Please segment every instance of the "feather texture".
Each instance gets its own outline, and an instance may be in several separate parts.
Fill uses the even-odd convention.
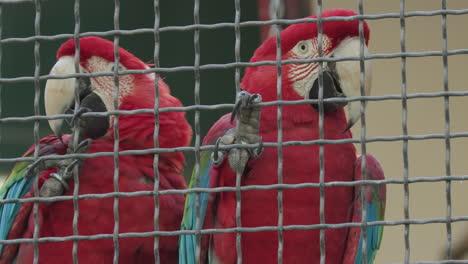
[[[278,189],[256,189],[242,191],[239,202],[235,192],[218,192],[210,194],[205,211],[199,214],[205,216],[200,226],[204,229],[224,229],[237,227],[237,203],[241,202],[240,217],[242,227],[252,228],[278,225],[278,220],[281,213],[284,226],[299,225],[315,225],[321,223],[320,202],[322,196],[319,188],[298,188],[282,190],[282,210],[278,205]],[[323,152],[324,166],[320,161],[320,148],[318,144],[293,145],[282,146],[282,184],[319,183],[323,174],[325,182],[351,182],[361,175],[356,175],[356,149],[352,143],[343,144],[323,144]],[[201,263],[213,263],[234,264],[241,256],[243,263],[276,263],[278,259],[279,236],[277,231],[255,231],[242,233],[241,247],[242,255],[237,257],[236,232],[203,235],[201,243]],[[319,112],[311,106],[306,104],[282,105],[282,142],[295,141],[314,142],[319,139]],[[305,230],[283,230],[283,263],[318,263],[322,257],[320,246],[320,232],[317,228]],[[298,59],[299,54],[313,58],[318,54],[316,45],[318,28],[315,23],[299,23],[288,27],[281,32],[281,60]],[[314,73],[315,63],[298,65],[294,64],[282,64],[281,92],[283,100],[290,101],[308,99],[317,79]],[[350,186],[327,186],[324,197],[325,201],[324,215],[326,224],[339,224],[348,223],[353,220],[352,209],[357,210],[355,195],[359,191]],[[240,186],[274,185],[278,183],[278,170],[280,155],[277,148],[266,147],[259,158],[249,160],[240,179]],[[257,93],[261,95],[264,103],[278,100],[278,68],[274,65],[260,65],[247,68],[240,87],[251,94]],[[323,21],[322,26],[323,40],[322,47],[324,56],[332,56],[348,39],[359,38],[359,21],[351,19],[344,21]],[[346,250],[352,246],[359,248],[359,234],[355,237],[349,235],[352,229],[348,228],[332,228],[325,231],[326,262],[330,264],[342,264],[347,257]],[[338,140],[352,138],[343,107],[338,106],[332,111],[327,111],[323,117],[323,138],[327,140]],[[259,136],[266,142],[278,142],[278,105],[269,105],[261,107],[261,115]],[[225,162],[218,167],[212,167],[199,177],[208,177],[209,187],[236,187],[236,175]],[[250,62],[277,60],[277,46],[275,37],[270,37],[255,52]],[[344,82],[346,78],[353,79],[361,73],[351,66],[350,70],[337,77],[339,85],[346,84],[347,91],[360,87],[353,82]],[[181,245],[182,264],[195,263],[194,241],[191,245]],[[222,135],[226,130],[219,127],[227,122],[223,116],[212,128],[207,137],[209,141]],[[322,17],[353,16],[358,15],[351,10],[335,9],[322,12]],[[374,205],[371,198],[365,205],[370,205],[368,218],[372,219],[380,216],[383,211]],[[381,230],[368,229],[372,248],[380,242]],[[294,77],[305,73],[301,71],[307,71],[308,80],[301,83]],[[364,22],[364,36],[366,46],[369,40],[369,28]],[[298,50],[305,43],[312,43],[305,46],[305,55]],[[193,214],[191,210],[185,224],[193,220]],[[193,225],[182,227],[192,230],[196,230]],[[300,86],[304,93],[300,95],[296,86]],[[356,255],[354,255],[350,263],[354,263]],[[351,236],[355,239],[355,243],[349,240]],[[339,64],[334,70],[341,69]],[[185,206],[194,206],[188,202]],[[330,86],[323,89],[334,89]],[[207,183],[201,179],[200,183]]]
[[[189,188],[207,188],[216,187],[216,183],[218,178],[218,168],[214,167],[211,160],[212,150],[208,150],[200,152],[199,182],[199,186],[196,186],[196,171],[194,168],[189,185]],[[196,235],[191,234],[189,235],[181,235],[179,242],[179,264],[194,264],[196,259]],[[191,193],[186,196],[184,215],[182,222],[181,230],[197,230],[197,224],[196,199],[197,193]],[[205,138],[203,144],[204,145],[214,145],[219,137],[223,136],[226,131],[235,126],[229,122],[231,114],[229,114],[222,117],[213,127]],[[206,221],[207,210],[212,211],[211,207],[214,199],[216,199],[216,194],[204,192],[199,195],[199,203],[200,229],[207,225]],[[202,240],[202,246],[207,247],[211,246],[209,242],[211,236],[205,236]],[[202,259],[206,259],[208,257],[206,251],[202,250]],[[226,158],[224,158],[223,163],[226,163]],[[207,213],[211,216],[211,212]]]
[[[195,169],[192,175],[191,180],[189,184],[189,188],[209,188],[210,178],[212,178],[214,171],[212,167],[211,155],[212,151],[203,151],[200,155],[200,177],[199,175],[200,182],[199,187],[195,185],[196,180]],[[181,235],[179,244],[179,263],[183,263],[190,264],[195,263],[196,241],[196,235]],[[198,193],[192,193],[187,195],[185,204],[184,215],[181,230],[196,230],[197,228],[196,197]],[[199,216],[200,226],[203,226],[205,218],[208,201],[210,194],[205,192],[199,195]]]
[[[366,185],[365,194],[364,205],[366,209],[366,222],[380,221],[384,220],[386,196],[386,185]],[[363,235],[360,227],[354,227],[350,229],[348,236],[348,246],[346,251],[344,264],[358,264],[363,263]],[[372,264],[374,262],[377,251],[380,247],[383,233],[383,226],[372,225],[367,227],[366,244],[366,255],[367,263]],[[384,180],[384,173],[379,163],[371,154],[366,154],[366,166],[365,170],[366,176],[366,180]],[[361,222],[363,209],[362,198],[362,186],[356,186],[352,220],[354,222]],[[355,173],[355,181],[364,180],[361,174],[362,156],[356,160],[354,173]]]
[[[158,190],[178,190],[186,188],[182,170],[185,160],[182,152],[160,153],[157,166],[154,168],[154,154],[134,155],[119,155],[118,185],[119,192],[128,193],[154,190],[156,169],[158,173]],[[184,198],[182,194],[157,195],[158,203],[156,207],[154,195],[144,195],[119,198],[119,233],[134,233],[153,232],[155,228],[154,217],[156,208],[159,210],[157,231],[175,231],[179,229],[183,213]],[[119,75],[119,110],[132,110],[153,108],[155,101],[155,81],[159,82],[159,108],[183,106],[179,100],[171,95],[169,88],[161,78],[156,79],[154,73]],[[77,200],[80,214],[77,222],[78,234],[85,236],[114,233],[114,198],[88,198]],[[153,114],[120,115],[118,129],[119,151],[151,149],[155,146],[154,138],[155,118]],[[79,195],[88,194],[101,194],[114,192],[114,156],[98,156],[82,160],[79,171]],[[49,203],[39,203],[38,214],[39,237],[65,237],[73,235],[75,209],[71,200],[65,200]],[[109,71],[114,67],[113,56],[114,46],[113,42],[97,37],[85,37],[80,39],[80,67],[87,73]],[[192,132],[183,112],[167,111],[158,115],[159,126],[158,141],[160,149],[187,146],[190,142]],[[154,237],[144,236],[119,238],[119,252],[118,259],[120,263],[155,263]],[[91,239],[78,242],[78,258],[81,263],[111,263],[114,258],[114,242],[110,239]],[[73,263],[73,241],[39,243],[39,264]],[[8,239],[21,238],[32,238],[35,230],[31,203],[22,203],[10,230]],[[15,259],[16,263],[32,264],[35,252],[31,243],[5,245],[0,260],[0,264],[11,263]],[[86,88],[101,96],[103,102],[112,102],[115,86],[114,78],[109,76],[90,77]],[[159,236],[158,258],[162,264],[177,263],[178,237],[174,236]],[[91,142],[86,153],[114,152],[114,129],[111,125],[107,133]],[[147,65],[130,53],[119,47],[121,67],[129,70],[148,69]],[[20,189],[23,176],[15,170],[5,186],[9,193],[19,196],[23,194]],[[66,56],[74,57],[75,47],[75,40],[71,39],[63,43],[57,54],[59,60]],[[57,93],[50,93],[48,103],[69,107]],[[75,188],[74,181],[69,180],[69,189],[62,195],[68,197],[72,196]],[[39,178],[39,184],[49,177],[52,169],[41,171]],[[23,197],[34,197],[33,192],[29,191]],[[72,82],[61,83],[66,86],[71,84],[75,87]],[[63,61],[70,64],[71,59]],[[106,110],[112,110],[106,106]]]
[[[36,177],[25,177],[25,174],[31,162],[18,162],[14,167],[2,186],[0,190],[0,200],[11,199],[17,199],[24,198],[27,193],[31,191],[31,187]],[[17,216],[22,204],[18,203],[2,203],[0,206],[0,239],[3,240],[9,238],[11,229],[15,222],[18,221]],[[44,138],[40,140],[39,149],[39,156],[44,156],[54,154],[64,154],[66,150],[68,142],[70,138],[68,135],[63,136],[62,141],[53,135]],[[35,146],[33,144],[23,156],[24,157],[29,157],[34,154]],[[4,244],[0,244],[0,257],[3,252]],[[16,248],[18,246],[14,244],[12,246]]]

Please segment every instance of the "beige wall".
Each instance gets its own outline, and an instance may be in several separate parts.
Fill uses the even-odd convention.
[[[424,140],[422,141],[410,141],[408,149],[409,157],[409,178],[440,176],[445,175],[445,140]],[[410,135],[435,134],[444,133],[444,98],[414,99],[408,101],[408,127]],[[446,217],[446,183],[416,183],[410,185],[410,217],[418,219]],[[434,92],[443,91],[443,70],[442,57],[407,58],[407,87],[409,93]],[[446,244],[446,224],[410,225],[410,251],[411,261],[423,261],[437,260]],[[440,51],[442,47],[442,37],[441,16],[415,17],[406,19],[406,37],[407,51],[413,52],[424,51]],[[401,100],[370,102],[367,109],[367,133],[368,137],[383,136],[396,136],[402,134],[402,111]],[[392,53],[400,51],[400,19],[368,20],[371,31],[370,49],[372,53]],[[401,94],[401,59],[373,60],[374,74],[372,95]],[[403,169],[402,142],[379,142],[367,144],[368,151],[378,158],[384,168],[387,179],[403,179]],[[392,263],[404,261],[404,226],[390,226],[385,228],[383,243],[375,263]],[[448,49],[468,49],[468,15],[448,16]],[[454,91],[468,90],[467,55],[449,56],[449,90]],[[468,97],[451,97],[450,105],[451,132],[468,132]],[[451,159],[452,175],[468,175],[468,162],[466,155],[468,148],[468,138],[451,139],[452,154]],[[388,185],[386,220],[402,220],[404,215],[403,205],[404,199],[403,185]],[[457,216],[468,215],[468,182],[452,182],[452,215]],[[365,14],[399,13],[400,0],[368,0],[364,2]],[[417,11],[436,10],[441,8],[441,1],[429,0],[407,0],[406,11]],[[357,1],[347,0],[323,0],[324,9],[337,8],[349,8],[357,11]],[[462,236],[464,231],[468,232],[468,223],[455,223],[452,230],[456,241]],[[468,0],[447,0],[448,9],[468,9]],[[355,137],[359,136],[360,126],[354,127]]]

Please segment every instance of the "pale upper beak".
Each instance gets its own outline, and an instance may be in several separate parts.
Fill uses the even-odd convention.
[[[339,77],[340,87],[344,95],[348,98],[361,96],[361,72],[360,61],[353,60],[355,61],[336,61],[336,72]],[[334,57],[341,57],[360,56],[360,41],[357,37],[352,39],[344,40],[342,44],[338,47],[334,53]],[[361,116],[361,101],[348,102],[348,126],[347,130],[353,126],[358,121]],[[369,95],[371,87],[371,79],[372,73],[371,68],[371,64],[369,60],[365,60],[365,65],[363,82],[364,86],[364,95]],[[366,46],[364,48],[364,55],[368,55],[368,50]]]
[[[344,61],[330,61],[325,64],[322,73],[323,95],[322,99],[335,98],[345,98],[361,96],[361,66],[359,60],[346,60]],[[347,111],[348,123],[345,131],[349,130],[361,117],[361,101],[353,101],[349,102],[343,101],[325,101],[323,104],[323,109],[325,113],[335,111],[342,108],[347,105]],[[350,38],[344,40],[333,52],[331,56],[336,58],[347,57],[353,57],[360,56],[360,40],[357,38]],[[365,64],[363,83],[364,87],[364,95],[368,95],[370,91],[371,81],[371,69],[370,61],[366,59]],[[312,86],[309,91],[308,98],[313,99],[318,99],[320,90],[319,81],[319,76],[314,81]],[[318,102],[311,105],[318,111],[319,107]],[[369,54],[365,45],[364,50],[365,55]]]
[[[45,90],[45,110],[47,116],[51,116],[63,114],[69,109],[74,102],[76,85],[76,78],[71,78],[67,79],[51,79],[47,80]],[[65,56],[60,58],[50,71],[50,75],[59,75],[72,74],[76,73],[74,59],[70,56]],[[63,124],[64,119],[54,119],[49,121],[49,126],[56,135],[59,135]]]
[[[90,112],[103,112],[107,111],[106,105],[99,94],[97,90],[92,87],[91,78],[87,76],[85,77],[62,79],[49,79],[46,84],[45,93],[45,107],[47,116],[52,116],[67,113],[74,113],[74,117],[71,120],[71,127],[74,131],[77,129],[81,137],[87,137],[95,139],[104,136],[108,130],[109,126],[109,119],[105,116],[82,116],[83,113]],[[70,56],[64,56],[59,59],[50,72],[51,75],[75,74],[75,64],[74,59]],[[49,124],[53,132],[60,137],[63,124],[63,119],[49,120]],[[79,95],[79,108],[75,110],[75,94]],[[80,65],[80,73],[85,71]]]

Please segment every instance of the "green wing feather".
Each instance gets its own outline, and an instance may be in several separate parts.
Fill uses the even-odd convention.
[[[179,264],[190,264],[195,263],[195,258],[196,236],[192,234],[187,235],[181,235],[179,242]],[[184,215],[182,222],[181,230],[196,230],[196,193],[191,193],[186,196]],[[200,185],[197,187],[206,188],[210,188],[210,173],[212,166],[211,155],[212,151],[204,151],[201,153],[200,166]],[[210,193],[202,193],[199,195],[200,215],[200,226],[203,226],[205,217]],[[195,170],[194,170],[189,184],[189,188],[195,188]]]
[[[12,171],[4,183],[0,190],[0,196],[1,200],[10,199],[20,198],[24,197],[29,190],[30,190],[31,186],[34,181],[34,177],[25,178],[24,176],[28,165],[32,162],[20,162],[15,165]],[[21,203],[5,203],[0,205],[0,239],[4,240],[7,239],[10,230],[21,206]],[[2,243],[0,246],[0,255],[4,245]]]
[[[196,179],[195,170],[194,170],[189,184],[189,188],[193,188],[197,187],[204,188],[211,188],[217,186],[210,186],[218,179],[218,171],[213,166],[211,158],[213,151],[209,150],[200,152],[199,186],[196,186]],[[179,239],[179,264],[195,264],[196,255],[196,235],[189,234],[187,235],[181,235]],[[203,145],[214,145],[218,138],[222,137],[226,132],[228,130],[234,126],[230,121],[230,113],[220,118],[213,126],[208,133],[204,140]],[[181,230],[196,230],[196,193],[191,193],[186,196],[184,215],[182,222]],[[199,193],[200,223],[200,227],[203,227],[210,197],[211,193]],[[205,248],[202,250],[209,250]]]
[[[23,198],[30,190],[35,177],[24,177],[28,167],[32,162],[18,162],[14,167],[0,189],[0,198],[2,201],[6,199],[14,199]],[[0,239],[3,240],[7,239],[16,217],[21,207],[21,203],[0,203]],[[67,147],[69,139],[69,135],[64,135],[60,141],[56,136],[52,135],[40,140],[39,152],[39,156],[49,155],[54,153],[63,154]],[[34,152],[35,145],[33,146],[22,156],[24,157],[31,156]],[[4,244],[0,244],[0,256],[4,247]]]

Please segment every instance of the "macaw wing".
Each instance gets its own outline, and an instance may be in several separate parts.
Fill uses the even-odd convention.
[[[190,263],[195,263],[196,243],[196,235],[189,234],[191,235],[181,235],[179,242],[179,263],[189,264]],[[212,167],[211,155],[212,151],[201,151],[200,166],[200,183],[198,187],[203,188],[210,188],[210,179],[216,178],[215,171]],[[191,193],[186,196],[184,215],[182,222],[181,230],[196,230],[196,193]],[[199,225],[203,226],[206,214],[207,207],[208,205],[209,193],[201,193],[199,196],[199,211],[200,221]],[[196,176],[194,170],[189,184],[189,188],[195,188],[195,180]]]
[[[30,189],[34,179],[33,177],[25,178],[24,176],[26,169],[30,162],[18,162],[14,167],[0,190],[0,196],[2,200],[6,199],[23,198]],[[17,203],[5,203],[0,205],[0,239],[7,239],[10,230],[21,206],[21,204]],[[0,244],[0,255],[3,249],[4,244]]]
[[[27,193],[31,190],[32,183],[34,182],[35,177],[24,177],[28,166],[32,162],[18,162],[14,167],[0,189],[0,200],[24,198]],[[2,203],[0,206],[0,239],[4,240],[8,238],[11,229],[17,219],[17,215],[23,205],[19,203]],[[63,154],[67,147],[66,144],[61,141],[55,136],[49,136],[40,140],[39,152],[39,156],[43,156],[53,154]],[[24,157],[33,155],[35,147],[33,144],[23,156]],[[1,256],[5,244],[0,244],[0,254]]]
[[[382,221],[384,219],[386,196],[386,184],[378,185],[366,185],[365,196],[366,222]],[[363,236],[360,227],[350,228],[348,236],[346,253],[344,257],[345,259],[344,264],[358,264],[362,263]],[[383,226],[374,225],[367,227],[366,246],[366,251],[367,263],[372,264],[374,260],[381,243],[383,231]],[[366,154],[366,180],[384,180],[384,173],[378,161],[372,155]],[[352,222],[362,222],[362,202],[361,195],[362,185],[355,187],[355,195]],[[361,168],[362,156],[356,160],[354,173],[356,181],[363,180],[361,173]]]
[[[210,188],[217,187],[219,169],[213,166],[211,157],[213,150],[207,150],[200,153],[199,182],[199,186],[196,186],[196,170],[193,171],[189,185],[189,188]],[[180,235],[179,244],[179,264],[191,264],[195,263],[196,257],[196,234]],[[186,197],[184,214],[181,226],[181,230],[197,230],[196,215],[196,199],[197,193],[189,193]],[[204,140],[203,145],[214,145],[217,139],[223,136],[228,130],[234,126],[230,122],[230,114],[222,117],[210,130]],[[200,221],[199,226],[203,227],[213,223],[207,220],[207,214],[212,215],[213,202],[216,198],[216,193],[199,193],[199,211]],[[206,245],[202,247],[202,258],[207,256],[208,246],[207,240],[204,241]],[[225,157],[223,162],[227,162]]]

